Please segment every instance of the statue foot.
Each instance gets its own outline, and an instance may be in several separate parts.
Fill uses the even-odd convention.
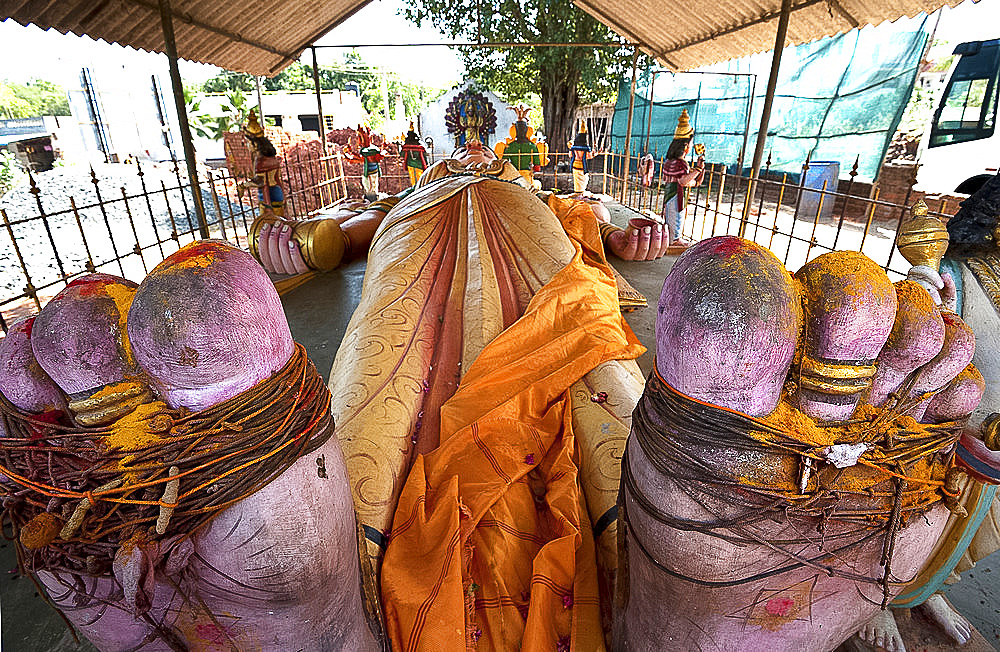
[[[879,612],[859,630],[858,635],[861,639],[871,645],[889,652],[906,652],[906,650],[891,610],[886,609]]]
[[[935,593],[917,608],[935,623],[952,639],[959,644],[965,644],[971,639],[972,627],[968,620],[954,609],[945,599],[941,593]]]

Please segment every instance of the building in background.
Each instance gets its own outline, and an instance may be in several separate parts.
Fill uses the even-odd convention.
[[[78,77],[79,86],[68,90],[70,109],[77,126],[78,137],[64,149],[68,160],[79,158],[99,162],[119,162],[131,157],[145,158],[159,161],[183,158],[178,125],[169,83],[158,74],[124,68],[113,71],[82,68]]]
[[[453,101],[464,93],[476,92],[482,95],[495,112],[496,122],[493,132],[488,135],[486,145],[492,148],[498,134],[506,136],[509,125],[514,121],[514,113],[507,110],[511,106],[493,92],[476,87],[470,79],[456,86],[423,109],[419,114],[417,120],[417,131],[423,139],[432,139],[433,146],[427,148],[433,160],[450,154],[456,147],[455,134],[449,131],[447,120]]]

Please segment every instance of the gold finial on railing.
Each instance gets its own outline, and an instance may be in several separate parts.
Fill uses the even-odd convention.
[[[949,245],[949,234],[943,222],[938,218],[929,215],[928,207],[924,201],[920,199],[910,210],[910,218],[902,224],[897,239],[897,247],[905,259],[913,265],[922,265],[930,267],[937,271]]]

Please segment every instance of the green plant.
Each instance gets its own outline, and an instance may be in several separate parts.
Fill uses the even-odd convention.
[[[24,174],[17,160],[15,155],[5,150],[0,151],[0,196],[5,194],[19,183]]]
[[[0,116],[8,118],[24,118],[51,115],[71,115],[66,91],[59,85],[39,79],[33,79],[24,84],[19,84],[6,81],[0,81]]]
[[[226,100],[221,107],[222,115],[212,115],[201,108],[201,98],[185,88],[185,99],[189,123],[192,131],[199,136],[213,140],[221,140],[225,133],[237,131],[241,128],[253,106],[248,102],[244,93],[239,90],[231,90],[226,93]]]

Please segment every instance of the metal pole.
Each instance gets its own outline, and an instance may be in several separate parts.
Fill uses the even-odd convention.
[[[265,116],[263,112],[262,101],[262,94],[260,78],[261,77],[254,75],[257,98],[257,111],[263,128],[266,124]]]
[[[629,149],[630,151],[635,100],[637,79],[637,65],[640,52],[638,46],[634,46],[634,52],[629,106],[625,144],[625,168],[623,172],[623,177],[626,181],[621,192],[621,201],[624,201],[625,191],[630,165]]]
[[[172,21],[172,17],[169,0],[158,0],[166,52],[169,64],[169,71],[187,167],[196,211],[200,234],[202,238],[210,238],[197,172],[195,153],[183,95],[183,88],[177,61],[177,53]]]
[[[311,49],[313,65],[313,71],[312,71],[317,104],[320,137],[322,150],[324,157],[326,154],[326,146],[325,129],[322,104],[320,79],[319,77],[316,48],[313,46]]]
[[[782,0],[781,13],[779,19],[771,65],[756,143],[747,193],[748,200],[744,202],[744,209],[739,230],[739,236],[743,237],[745,233],[754,190],[765,148],[770,115],[772,107],[776,86],[782,51],[784,47],[791,10],[791,0]]]
[[[649,91],[649,101],[648,108],[647,125],[644,148],[644,152],[648,153],[651,134],[651,122],[654,99],[654,92],[656,76],[662,71],[653,71]]]

